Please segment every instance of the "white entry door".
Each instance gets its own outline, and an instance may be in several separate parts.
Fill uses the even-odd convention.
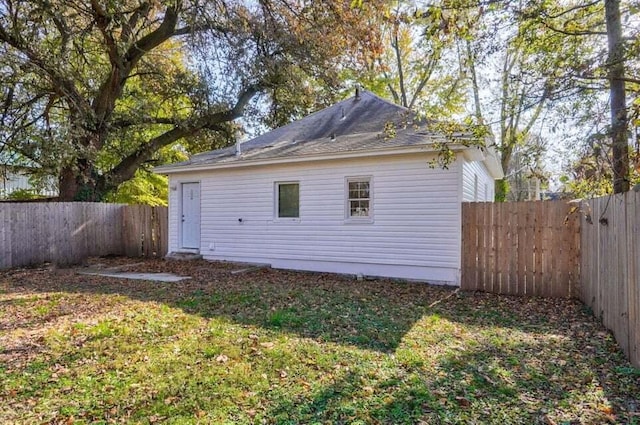
[[[181,192],[182,199],[181,202],[181,236],[183,248],[200,248],[200,183],[182,183]]]

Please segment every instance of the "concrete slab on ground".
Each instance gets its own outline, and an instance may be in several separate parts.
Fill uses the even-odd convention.
[[[150,273],[128,272],[100,271],[95,270],[91,271],[87,270],[88,271],[78,271],[79,274],[109,277],[126,279],[143,280],[147,280],[161,282],[177,282],[188,279],[192,277],[180,276],[170,273]]]

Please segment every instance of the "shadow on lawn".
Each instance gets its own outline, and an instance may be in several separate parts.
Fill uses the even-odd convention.
[[[175,283],[159,283],[80,275],[69,272],[26,272],[16,278],[9,276],[10,285],[3,288],[10,292],[56,292],[104,295],[121,295],[134,300],[158,302],[206,318],[222,318],[234,323],[295,334],[302,337],[391,354],[395,375],[372,379],[369,371],[356,365],[338,374],[332,382],[311,393],[290,394],[270,401],[264,416],[271,423],[351,422],[355,420],[382,423],[441,423],[464,422],[464,418],[486,418],[488,423],[546,423],[544,412],[565,404],[591,402],[578,399],[593,386],[601,386],[606,398],[615,399],[622,404],[634,399],[614,382],[620,374],[614,369],[626,364],[608,336],[593,336],[603,329],[576,302],[505,297],[481,294],[455,293],[453,289],[415,283],[383,281],[361,282],[326,274],[263,270],[235,275],[230,272],[235,266],[202,262],[181,264],[150,261],[140,265],[136,271],[169,271],[192,276],[191,280]],[[456,326],[477,334],[469,339],[479,341],[477,347],[468,345],[434,354],[432,359],[413,359],[411,340],[417,333],[421,339],[429,332],[429,318],[447,322],[452,330],[451,335],[429,335],[428,344],[439,345],[439,338],[455,338]],[[492,328],[505,328],[527,335],[521,340],[493,339]],[[599,416],[581,418],[582,423],[607,422],[606,411]],[[588,414],[597,415],[598,409],[590,408]],[[456,347],[455,341],[445,347]]]
[[[580,311],[576,303],[564,300],[528,300],[521,298],[500,297],[483,294],[455,293],[454,288],[385,280],[359,282],[349,278],[329,274],[297,272],[266,269],[235,275],[230,272],[238,266],[225,263],[193,262],[183,263],[153,260],[138,264],[135,271],[146,272],[171,272],[191,276],[192,279],[175,283],[165,283],[82,275],[69,271],[54,272],[41,270],[40,275],[27,271],[12,285],[12,290],[35,292],[58,292],[104,295],[117,294],[135,300],[159,302],[205,318],[225,318],[235,323],[292,333],[309,338],[383,352],[394,352],[409,330],[425,316],[434,315],[454,322],[478,326],[508,327],[521,330],[527,329],[542,333],[557,333],[574,322],[592,319]],[[581,316],[566,312],[567,307],[577,311]]]
[[[324,423],[355,423],[410,424],[425,423],[556,424],[634,423],[637,396],[625,393],[628,389],[615,381],[607,367],[602,367],[592,353],[584,352],[580,344],[569,339],[550,347],[533,342],[500,347],[480,346],[474,349],[444,355],[437,360],[435,370],[429,370],[401,363],[393,376],[387,376],[374,385],[363,388],[362,383],[368,379],[368,374],[350,371],[315,393],[283,401],[265,414],[271,424]],[[604,398],[585,398],[585,393],[593,397],[594,388],[603,386]],[[571,360],[560,360],[554,355],[558,352],[573,353]],[[613,400],[615,407],[610,408],[603,404],[603,400]],[[561,410],[569,413],[558,415]]]
[[[267,329],[293,333],[320,341],[334,342],[382,352],[393,352],[413,325],[429,312],[429,304],[453,294],[452,288],[430,286],[419,283],[393,283],[389,281],[369,281],[361,282],[334,275],[263,269],[248,273],[231,275],[232,265],[191,262],[177,270],[174,263],[152,261],[139,266],[136,271],[171,271],[194,277],[190,280],[174,283],[165,283],[81,275],[69,272],[58,272],[58,276],[39,276],[26,272],[16,284],[16,289],[34,292],[59,292],[104,295],[117,294],[136,300],[159,302],[205,318],[225,318],[234,323],[257,326]]]

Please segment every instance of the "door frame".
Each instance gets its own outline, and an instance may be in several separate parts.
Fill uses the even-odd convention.
[[[199,238],[199,245],[201,241],[202,206],[202,185],[200,180],[185,180],[177,182],[179,186],[178,195],[178,204],[179,204],[177,220],[178,226],[178,230],[177,234],[178,238],[178,250],[184,252],[192,252],[199,253],[200,249],[199,247],[195,248],[191,247],[184,247],[183,242],[183,224],[182,220],[183,210],[183,189],[185,184],[198,184],[199,194],[199,201],[198,205],[200,222],[199,225],[200,229]]]

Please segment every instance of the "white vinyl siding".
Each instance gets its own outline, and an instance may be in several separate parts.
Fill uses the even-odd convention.
[[[0,199],[13,193],[18,190],[29,190],[39,195],[49,197],[58,196],[57,181],[52,177],[46,177],[40,187],[34,187],[31,182],[29,176],[25,174],[17,173],[0,169]]]
[[[462,202],[472,202],[476,201],[481,202],[490,202],[494,200],[494,181],[485,166],[481,161],[474,161],[470,162],[465,160],[463,165],[462,182]]]
[[[391,276],[458,283],[460,267],[460,209],[459,186],[461,170],[460,160],[446,170],[428,168],[429,156],[413,154],[393,157],[323,161],[319,162],[204,171],[196,174],[201,182],[202,216],[201,254],[208,259],[269,263],[279,267]],[[375,212],[375,221],[365,227],[352,224],[345,220],[345,181],[351,176],[369,176],[376,187],[372,207]],[[299,182],[300,218],[295,223],[274,219],[274,182]],[[176,248],[176,206],[175,191],[170,191],[170,252]],[[192,173],[171,175],[171,187],[182,179],[194,178]],[[397,268],[406,267],[406,273]]]

